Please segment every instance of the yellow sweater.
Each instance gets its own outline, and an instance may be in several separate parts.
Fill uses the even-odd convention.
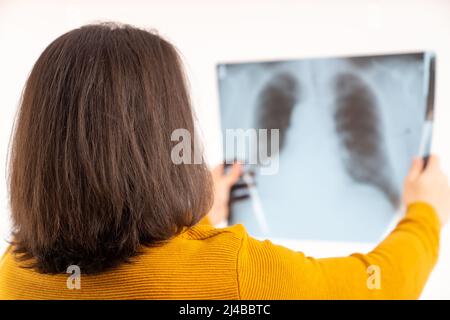
[[[131,262],[99,275],[81,275],[80,289],[68,289],[66,284],[69,274],[53,275],[40,274],[32,270],[21,268],[9,249],[0,261],[0,299],[317,299],[366,299],[417,298],[438,258],[440,224],[434,210],[425,203],[416,203],[408,208],[406,215],[393,232],[369,254],[354,254],[348,257],[320,259],[315,259],[274,244],[268,241],[259,241],[250,237],[241,225],[220,229],[200,224],[179,235],[161,247],[148,248]],[[380,280],[378,289],[373,277],[378,275]]]

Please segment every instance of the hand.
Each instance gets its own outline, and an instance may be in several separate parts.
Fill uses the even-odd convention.
[[[426,202],[434,208],[443,226],[446,223],[449,217],[450,211],[450,190],[447,177],[440,168],[439,160],[437,156],[431,155],[425,169],[423,168],[424,164],[423,159],[419,158],[414,160],[409,173],[405,180],[404,187],[404,193],[403,198],[406,206],[415,202]]]
[[[234,163],[231,168],[227,174],[224,173],[224,165],[218,165],[211,171],[214,184],[214,202],[212,207],[207,216],[213,225],[217,224],[227,219],[229,215],[229,210],[230,190],[233,185],[238,181],[241,175],[242,171],[242,165],[239,163]]]

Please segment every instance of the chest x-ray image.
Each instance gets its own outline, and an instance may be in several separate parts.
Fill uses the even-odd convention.
[[[249,155],[264,144],[269,160],[278,157],[276,173],[262,174],[258,164],[249,165],[254,172],[253,177],[242,182],[250,184],[250,197],[231,205],[231,223],[242,223],[253,236],[313,240],[372,242],[381,239],[400,208],[403,180],[407,173],[413,157],[418,156],[426,120],[427,103],[430,95],[430,83],[435,81],[429,66],[434,54],[424,52],[404,54],[246,63],[218,64],[219,92],[223,135],[226,141],[229,129],[267,129],[267,137],[248,138],[246,148],[238,148],[229,141],[224,142],[225,160],[239,159],[248,164]],[[278,129],[279,148],[271,150],[271,129]]]

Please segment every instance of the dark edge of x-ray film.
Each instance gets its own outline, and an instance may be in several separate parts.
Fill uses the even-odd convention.
[[[385,143],[382,131],[382,120],[379,113],[377,100],[369,85],[360,77],[351,73],[340,73],[334,77],[334,88],[336,97],[335,104],[336,110],[334,115],[336,131],[340,142],[344,148],[344,152],[341,153],[345,168],[351,178],[357,182],[372,185],[380,190],[387,198],[393,207],[397,207],[399,200],[399,193],[396,189],[389,173],[391,171],[389,159],[386,153]]]
[[[429,69],[424,71],[429,73],[428,74],[428,83],[426,101],[427,101],[426,110],[426,119],[430,121],[434,121],[434,112],[435,92],[436,70],[436,57],[434,53],[430,53],[428,57],[429,61]]]
[[[431,148],[433,131],[434,119],[434,108],[435,92],[436,70],[436,55],[432,52],[428,52],[425,56],[425,64],[428,68],[424,70],[426,78],[428,79],[428,84],[425,84],[426,88],[426,109],[425,116],[426,120],[422,131],[420,156],[422,156],[424,161],[423,166],[426,169],[431,153]]]
[[[265,143],[267,147],[267,154],[273,156],[271,148],[271,129],[279,129],[279,151],[281,152],[285,144],[286,131],[289,127],[292,113],[295,106],[298,102],[300,96],[299,91],[300,86],[296,78],[288,72],[280,72],[271,77],[258,94],[256,120],[255,127],[259,129],[267,129],[267,141],[258,141],[258,148]]]

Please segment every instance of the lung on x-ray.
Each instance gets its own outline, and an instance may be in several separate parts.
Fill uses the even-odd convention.
[[[248,164],[246,168],[255,172],[252,177],[241,182],[251,185],[247,199],[231,204],[231,223],[242,223],[252,236],[264,237],[340,241],[372,242],[380,239],[401,208],[402,185],[412,160],[418,154],[426,121],[427,99],[431,77],[429,70],[430,52],[353,57],[243,63],[226,63],[217,65],[222,127],[226,160],[238,159]],[[240,131],[245,137],[245,144],[240,147],[229,138]],[[278,166],[267,174],[261,170],[277,158]],[[272,148],[271,139],[277,132],[278,149]],[[266,129],[266,135],[259,136],[260,129]],[[253,154],[257,160],[256,164],[249,160]],[[257,153],[264,145],[265,153]]]

